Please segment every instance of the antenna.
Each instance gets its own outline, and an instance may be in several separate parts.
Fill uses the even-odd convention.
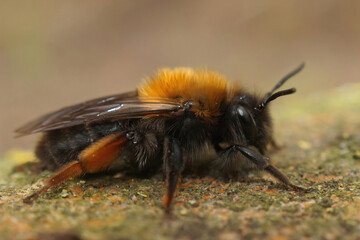
[[[296,89],[294,88],[289,89],[280,91],[273,93],[279,88],[289,79],[295,75],[303,69],[305,65],[305,63],[302,63],[301,65],[291,72],[289,73],[278,82],[272,90],[265,95],[262,101],[255,109],[260,110],[264,109],[268,103],[272,101],[281,96],[292,94],[296,92]]]

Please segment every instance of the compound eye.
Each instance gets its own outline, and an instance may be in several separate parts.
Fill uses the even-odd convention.
[[[256,124],[251,114],[243,106],[238,106],[236,110],[236,112],[239,117],[240,122],[246,137],[250,142],[251,143],[255,143],[257,132],[256,128]]]

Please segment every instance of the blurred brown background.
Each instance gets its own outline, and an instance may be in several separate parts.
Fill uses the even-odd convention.
[[[299,65],[302,61],[306,61],[306,69],[285,86],[298,88],[297,98],[303,97],[351,82],[359,82],[360,72],[360,1],[336,1],[326,0],[314,1],[286,0],[267,1],[210,1],[206,0],[196,1],[127,1],[2,1],[0,15],[0,154],[11,148],[31,148],[37,136],[30,136],[17,139],[13,138],[13,129],[40,115],[67,105],[97,97],[134,89],[144,76],[152,74],[157,68],[183,66],[204,67],[221,72],[230,79],[239,81],[250,89],[265,92],[281,77]]]

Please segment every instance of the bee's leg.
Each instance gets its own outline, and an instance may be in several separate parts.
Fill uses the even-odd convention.
[[[270,164],[265,168],[265,170],[281,182],[287,186],[288,186],[294,190],[296,191],[300,191],[304,192],[308,191],[305,188],[297,186],[291,183],[289,179],[278,169],[274,166]]]
[[[238,145],[234,145],[229,148],[234,148],[240,152],[246,157],[250,160],[260,169],[262,169],[266,171],[285,185],[296,191],[301,191],[305,192],[307,190],[303,188],[295,185],[291,183],[289,179],[279,170],[274,166],[270,164],[269,159],[258,152],[256,151],[243,146]]]
[[[51,177],[44,181],[44,186],[39,190],[33,194],[27,197],[23,201],[26,203],[31,203],[35,199],[41,194],[45,192],[50,188],[54,187],[63,183],[72,178],[76,178],[81,176],[87,173],[93,173],[100,172],[106,169],[109,165],[118,155],[122,149],[124,143],[128,141],[128,140],[123,133],[118,133],[107,136],[92,144],[81,152],[78,157],[78,160],[69,163],[59,170]]]
[[[58,185],[67,180],[71,178],[76,178],[82,175],[83,175],[84,171],[82,165],[81,167],[81,163],[77,161],[73,161],[58,171],[51,177],[45,180],[44,182],[44,186],[39,190],[23,199],[23,202],[28,203],[30,203],[35,199],[41,194],[45,192],[50,188]]]
[[[166,137],[164,143],[164,156],[163,169],[165,174],[166,180],[166,191],[163,202],[165,209],[166,214],[170,214],[171,205],[177,185],[180,181],[181,175],[182,169],[183,171],[184,165],[182,151],[179,141],[175,139],[171,139],[168,137]]]

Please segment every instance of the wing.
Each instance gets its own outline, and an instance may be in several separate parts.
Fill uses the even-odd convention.
[[[180,101],[175,99],[157,98],[139,98],[136,91],[117,95],[104,97],[92,100],[79,104],[63,108],[57,111],[47,114],[36,119],[15,130],[16,136],[21,136],[39,132],[65,128],[106,119],[115,121],[116,120],[135,118],[141,118],[147,116],[170,115],[176,112],[182,111],[183,107]]]

